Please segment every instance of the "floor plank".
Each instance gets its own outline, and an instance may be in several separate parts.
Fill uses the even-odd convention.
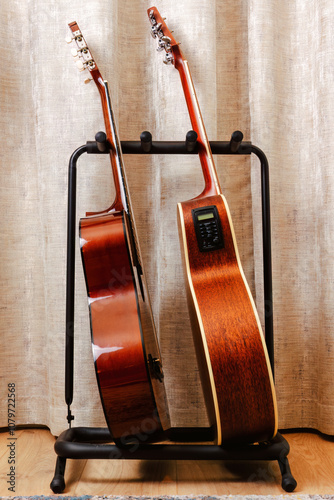
[[[216,495],[233,494],[246,495],[250,494],[279,495],[283,493],[280,485],[281,479],[277,462],[237,462],[197,461],[77,460],[68,460],[66,468],[66,495],[146,495],[150,496],[169,495]],[[4,432],[0,434],[0,495],[51,495],[50,485],[54,472],[56,457],[53,448],[55,439],[46,429],[26,429],[16,431],[16,484],[15,493],[8,491],[7,479],[6,475],[9,471],[8,458],[8,433]],[[316,434],[308,433],[285,434],[291,448],[289,458],[291,469],[298,483],[295,493],[320,494],[329,494],[334,492],[334,442]]]

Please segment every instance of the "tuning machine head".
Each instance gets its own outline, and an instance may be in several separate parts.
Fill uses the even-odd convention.
[[[174,58],[172,52],[166,52],[165,57],[163,61],[164,64],[169,65],[174,63]]]
[[[154,15],[154,10],[152,9],[151,8],[148,12],[149,18],[151,22],[151,23],[153,26],[157,24],[157,22]]]
[[[157,51],[167,50],[166,51],[166,52],[170,52],[171,50],[171,39],[167,36],[162,36],[160,39],[159,37]]]
[[[165,50],[166,54],[163,62],[166,64],[174,64],[175,59],[174,54],[174,47],[178,45],[173,37],[172,33],[167,27],[165,22],[165,18],[161,17],[161,16],[155,6],[148,10],[148,15],[151,25],[151,34],[153,38],[158,38],[158,44],[157,51],[161,51]]]
[[[81,32],[78,27],[76,22],[68,24],[71,30],[72,36],[73,37],[69,37],[65,40],[69,43],[73,41],[75,42],[75,48],[71,49],[72,56],[75,58],[77,67],[78,67],[79,71],[84,71],[86,68],[90,71],[96,69],[96,65],[91,53]]]
[[[161,28],[162,24],[161,23],[157,23],[154,25],[152,25],[151,30],[151,34],[153,38],[157,38],[157,37],[161,38],[163,35],[163,31],[162,33]]]

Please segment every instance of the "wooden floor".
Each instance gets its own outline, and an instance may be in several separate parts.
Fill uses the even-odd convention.
[[[281,479],[277,462],[251,462],[185,461],[174,461],[68,460],[65,475],[66,484],[65,495],[146,495],[150,496],[167,495],[222,495],[233,494],[246,495],[250,494],[279,495],[283,493],[280,484]],[[55,439],[47,430],[37,429],[16,430],[16,483],[15,492],[8,491],[7,476],[10,467],[8,463],[9,449],[8,433],[0,433],[0,496],[37,495],[52,495],[49,485],[53,477],[56,456],[53,450]],[[316,494],[329,494],[334,492],[334,442],[315,434],[307,433],[285,434],[291,448],[289,459],[292,472],[298,483],[295,493]]]

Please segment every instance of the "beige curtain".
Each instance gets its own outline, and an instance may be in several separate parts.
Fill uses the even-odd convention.
[[[65,41],[68,23],[76,19],[109,86],[121,140],[137,140],[142,130],[149,129],[156,140],[182,140],[190,126],[178,74],[173,67],[165,67],[150,35],[146,9],[151,6],[147,0],[50,0],[1,2],[1,184],[1,380],[1,426],[7,425],[6,384],[16,383],[17,403],[16,424],[46,424],[55,435],[66,428],[64,393],[65,264],[66,242],[67,167],[71,152],[104,128],[98,92],[93,83],[85,87]],[[331,320],[334,308],[333,229],[333,194],[334,176],[331,169],[333,119],[333,2],[326,0],[309,1],[255,0],[186,0],[178,4],[168,0],[156,2],[181,45],[190,66],[210,140],[227,140],[236,128],[268,154],[271,176],[276,381],[280,428],[307,427],[334,434],[334,332]],[[129,156],[124,159],[161,346],[172,422],[174,426],[207,425],[187,312],[176,223],[176,204],[200,193],[203,182],[197,157]],[[262,316],[262,289],[259,166],[256,159],[223,157],[216,158],[218,174],[232,212],[242,263]],[[87,302],[79,252],[77,254],[75,345],[75,390],[73,408],[76,425],[105,425],[96,384],[91,352]],[[107,208],[114,197],[108,158],[85,156],[80,159],[78,170],[78,216]]]

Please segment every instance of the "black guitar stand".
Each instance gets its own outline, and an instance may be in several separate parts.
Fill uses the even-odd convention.
[[[65,398],[68,409],[67,417],[69,428],[58,437],[55,444],[55,451],[57,455],[55,474],[50,486],[54,493],[62,493],[65,488],[64,474],[67,459],[122,459],[179,460],[255,460],[278,461],[282,477],[282,488],[289,493],[295,490],[297,483],[291,473],[287,456],[290,450],[288,442],[279,432],[271,441],[258,444],[228,447],[204,444],[150,444],[140,443],[127,445],[121,448],[111,444],[112,436],[107,428],[71,427],[71,423],[74,418],[70,408],[73,396],[74,324],[75,261],[76,221],[76,165],[79,158],[83,153],[96,154],[104,154],[109,152],[105,134],[98,131],[94,141],[80,147],[72,154],[69,165],[67,256],[66,315],[65,380]],[[249,142],[243,142],[243,134],[237,131],[232,134],[230,142],[210,142],[212,154],[239,155],[249,155],[253,153],[259,158],[261,165],[262,228],[263,246],[264,298],[265,316],[265,338],[272,369],[274,374],[274,354],[271,246],[269,181],[269,165],[264,152]],[[198,154],[197,132],[189,131],[184,142],[153,142],[150,132],[143,132],[139,141],[121,141],[123,154]],[[166,433],[171,441],[186,443],[198,443],[213,440],[210,428],[173,428]]]

